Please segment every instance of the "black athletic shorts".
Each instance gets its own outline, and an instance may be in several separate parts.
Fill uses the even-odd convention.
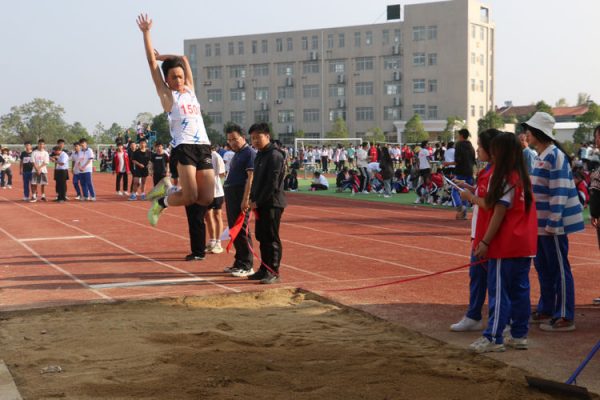
[[[176,162],[182,165],[188,165],[195,166],[197,170],[202,170],[213,169],[211,151],[210,145],[206,144],[199,145],[193,144],[181,144],[173,149],[172,148],[171,156],[171,160],[174,158]]]
[[[133,171],[133,177],[138,178],[142,177],[146,177],[149,175],[148,168],[140,168],[137,166],[136,165]]]
[[[212,203],[208,207],[209,210],[214,209],[214,210],[218,210],[222,209],[222,206],[224,202],[224,196],[219,196],[221,197],[216,197],[214,198]]]

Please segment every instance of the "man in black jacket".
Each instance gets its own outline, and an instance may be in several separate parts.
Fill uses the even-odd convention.
[[[445,162],[444,166],[452,165],[456,165],[454,172],[456,174],[455,179],[463,181],[470,185],[474,185],[473,171],[476,160],[474,147],[469,140],[470,132],[466,129],[461,129],[459,132],[459,140],[455,146],[455,162]],[[467,220],[466,213],[468,201],[461,201],[459,191],[455,188],[452,189],[452,197],[455,205],[457,205],[457,210],[456,219],[460,219]]]
[[[259,271],[247,277],[251,280],[260,280],[260,284],[269,284],[282,282],[278,272],[282,255],[282,247],[279,235],[280,222],[284,209],[287,205],[283,184],[285,163],[284,157],[270,141],[270,131],[267,123],[259,123],[251,126],[249,130],[251,137],[252,144],[258,152],[255,159],[253,179],[250,194],[250,208],[256,210],[255,237],[260,243],[262,261],[269,269],[261,264]]]

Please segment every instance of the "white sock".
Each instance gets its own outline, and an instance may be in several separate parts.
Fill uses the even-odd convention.
[[[221,241],[220,239],[216,239],[215,241],[217,246],[220,247],[221,245]]]
[[[214,239],[210,239],[209,244],[212,245],[216,245],[216,240]]]
[[[163,200],[165,207],[166,207],[170,206],[168,204],[168,195],[166,198],[165,196]]]

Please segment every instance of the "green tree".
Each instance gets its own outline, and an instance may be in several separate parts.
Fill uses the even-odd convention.
[[[75,122],[74,124],[70,126],[67,133],[63,139],[64,139],[68,146],[69,144],[74,143],[82,138],[86,138],[89,144],[94,144],[94,141],[90,134],[88,133],[86,128],[79,122]]]
[[[425,131],[421,122],[421,116],[418,114],[414,114],[412,118],[408,121],[403,132],[405,136],[407,143],[413,144],[415,143],[419,143],[429,138],[429,134]]]
[[[374,127],[367,130],[367,134],[366,135],[365,140],[372,142],[386,142],[386,138],[384,134],[382,133],[382,129],[379,127]]]
[[[578,95],[577,105],[580,106],[584,106],[588,105],[588,101],[591,99],[591,95],[583,92],[579,92]]]
[[[579,143],[583,142],[592,141],[593,139],[592,137],[595,127],[600,124],[600,108],[597,104],[592,102],[589,106],[589,108],[587,112],[577,117],[575,121],[579,122],[579,127],[575,131],[573,135],[573,139],[574,143]]]
[[[225,142],[225,137],[226,137],[225,133],[226,127],[234,123],[229,122],[225,125],[223,134],[216,130],[212,128],[213,120],[201,109],[201,113],[206,131],[209,138],[212,144],[217,144]]]
[[[32,102],[18,106],[12,106],[10,113],[0,117],[0,133],[2,140],[8,143],[23,143],[26,139],[35,142],[40,138],[44,138],[49,143],[53,143],[64,136],[67,132],[69,128],[68,124],[63,120],[64,109],[50,100],[36,98]]]
[[[456,132],[464,127],[466,123],[462,117],[458,116],[454,117],[447,117],[447,124],[444,130],[441,135],[441,140],[446,143],[450,142],[455,136],[455,132]]]
[[[561,98],[555,103],[555,107],[569,107],[567,100],[565,98]]]
[[[342,117],[338,117],[334,122],[333,126],[331,131],[326,133],[326,138],[348,138],[348,131],[344,120]]]
[[[163,143],[166,147],[171,140],[170,127],[168,122],[167,115],[164,111],[162,113],[155,115],[152,120],[151,124],[152,130],[157,132],[157,141]]]
[[[484,117],[478,120],[478,134],[488,129],[502,129],[505,125],[503,118],[497,113],[493,110],[490,110]]]
[[[535,104],[536,112],[545,112],[553,116],[554,115],[552,109],[553,108],[542,100]]]

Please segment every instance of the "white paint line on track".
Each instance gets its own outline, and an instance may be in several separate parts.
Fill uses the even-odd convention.
[[[331,281],[338,282],[339,280],[332,278],[316,273],[315,273],[308,271],[286,264],[281,263],[280,265],[285,267],[291,269],[305,273],[322,278]]]
[[[120,288],[126,287],[147,286],[171,285],[194,282],[200,282],[205,280],[201,278],[185,278],[183,279],[157,280],[151,281],[138,281],[124,282],[104,284],[100,284],[90,285],[91,288],[97,289]]]
[[[81,285],[83,288],[92,290],[95,294],[109,301],[115,301],[111,297],[104,294],[96,290],[91,288],[87,283],[55,264],[51,262],[36,252],[30,247],[26,244],[21,242],[15,237],[9,233],[4,229],[0,227],[0,231],[1,231],[7,236],[22,246],[36,257],[51,267],[67,276]]]
[[[70,225],[60,220],[51,217],[36,210],[24,206],[18,203],[8,200],[12,203],[27,210],[35,213],[66,226],[79,231],[88,235],[94,236],[96,238],[121,250],[133,255],[147,260],[181,273],[203,281],[224,289],[238,293],[241,291],[239,290],[204,279],[187,271],[162,262],[141,254],[135,252],[100,236],[95,235],[78,227]],[[64,272],[75,278],[75,277],[66,271]],[[28,247],[25,243],[19,243],[22,245]],[[86,286],[90,286],[86,284]]]
[[[80,239],[95,238],[95,236],[91,236],[88,235],[84,236],[79,236],[59,237],[38,238],[18,239],[21,242],[39,241],[58,240],[69,240]]]

